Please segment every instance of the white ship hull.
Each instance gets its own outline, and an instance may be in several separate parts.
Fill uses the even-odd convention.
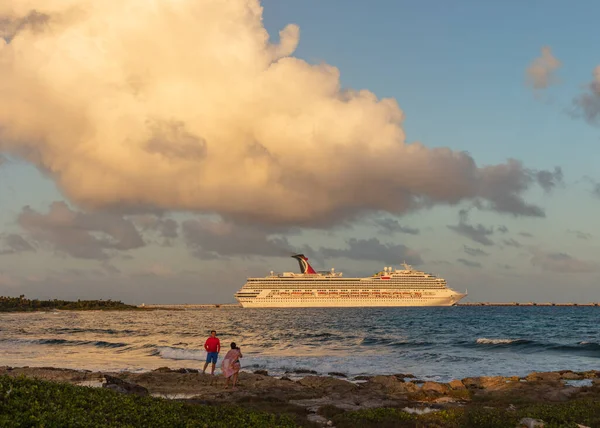
[[[234,296],[244,308],[365,307],[408,307],[453,306],[467,295],[447,287],[445,280],[434,275],[415,270],[405,264],[405,270],[393,270],[387,267],[370,277],[360,278],[344,278],[341,273],[329,272],[315,272],[308,263],[308,259],[302,255],[292,256],[299,261],[302,273],[298,274],[287,272],[280,274],[272,274],[263,278],[249,278],[245,285]]]
[[[390,301],[382,301],[379,299],[344,300],[338,299],[322,299],[316,298],[310,301],[286,302],[281,302],[258,299],[248,300],[247,301],[239,300],[240,304],[245,308],[307,308],[312,307],[316,308],[323,307],[415,307],[446,306],[452,306],[465,296],[457,293],[455,298],[448,297],[440,298],[434,298],[425,300],[401,299]]]

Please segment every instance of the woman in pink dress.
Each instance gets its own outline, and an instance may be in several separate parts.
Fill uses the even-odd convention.
[[[238,374],[241,367],[239,359],[243,357],[240,349],[236,346],[235,342],[232,342],[230,351],[228,351],[223,360],[222,365],[222,372],[226,379],[225,387],[228,388],[229,384],[229,380],[233,375],[232,389],[235,389],[238,377]]]

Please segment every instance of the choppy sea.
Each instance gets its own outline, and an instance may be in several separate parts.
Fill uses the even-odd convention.
[[[0,313],[0,366],[49,366],[80,369],[141,372],[164,366],[175,368],[202,368],[205,357],[203,344],[211,329],[215,329],[225,350],[233,340],[243,349],[242,367],[247,371],[264,369],[277,376],[299,369],[309,369],[319,373],[342,372],[349,376],[381,374],[411,373],[422,379],[444,381],[471,376],[506,375],[524,375],[532,371],[549,371],[567,369],[578,371],[600,369],[600,307],[444,307],[438,308],[330,308],[259,309],[223,308],[177,311],[172,310],[107,312],[95,311],[70,312]]]

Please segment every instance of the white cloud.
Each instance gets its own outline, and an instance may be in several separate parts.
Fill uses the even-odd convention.
[[[541,50],[541,56],[534,59],[526,70],[527,79],[527,83],[535,89],[537,90],[541,89],[545,89],[554,83],[556,83],[555,71],[561,67],[561,62],[555,57],[553,55],[550,47],[544,46]]]
[[[185,0],[153,2],[146,0],[4,0],[0,6],[0,27],[6,40],[0,38],[0,150],[25,158],[49,174],[73,203],[86,209],[140,207],[215,213],[267,223],[314,225],[338,222],[369,211],[399,213],[433,203],[456,203],[468,198],[484,198],[491,209],[523,215],[544,215],[540,208],[526,204],[520,195],[534,182],[519,162],[479,168],[468,154],[443,148],[430,149],[418,143],[407,144],[402,126],[404,114],[394,99],[378,99],[370,91],[341,90],[339,69],[326,64],[313,65],[292,56],[299,40],[299,28],[292,24],[281,30],[279,45],[269,44],[259,0]]]

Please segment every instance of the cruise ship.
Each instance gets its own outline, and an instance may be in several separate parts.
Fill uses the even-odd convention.
[[[271,271],[269,276],[258,278],[248,278],[246,283],[235,295],[236,300],[245,308],[322,307],[373,307],[396,306],[453,306],[467,295],[447,287],[446,281],[431,274],[416,270],[404,262],[402,270],[387,267],[370,277],[358,278],[345,278],[341,272],[329,271],[315,271],[302,253],[292,256],[298,261],[301,273],[285,272],[277,274]]]

